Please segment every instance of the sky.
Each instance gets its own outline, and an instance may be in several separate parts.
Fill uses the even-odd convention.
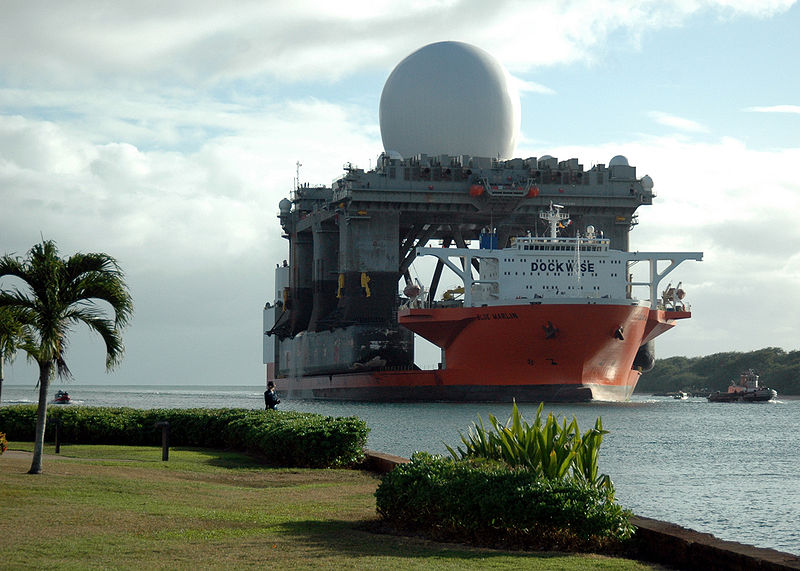
[[[397,62],[426,44],[446,40],[466,41],[491,53],[508,71],[521,96],[521,128],[515,156],[576,157],[587,169],[620,153],[654,181],[655,203],[638,210],[640,224],[631,232],[631,250],[704,251],[704,262],[685,262],[670,278],[682,280],[694,316],[657,340],[657,356],[694,356],[771,347],[800,348],[800,226],[797,221],[800,204],[800,6],[785,0],[656,0],[427,1],[419,2],[138,1],[134,2],[4,0],[0,28],[0,254],[23,255],[42,238],[54,240],[65,257],[76,252],[108,252],[121,264],[135,302],[135,316],[124,334],[127,355],[112,374],[105,373],[102,341],[83,328],[73,331],[67,359],[76,383],[161,385],[182,384],[263,385],[262,308],[272,298],[274,265],[288,255],[278,221],[278,202],[291,192],[300,162],[300,182],[331,184],[347,162],[369,169],[382,151],[377,109],[384,82]],[[21,355],[6,372],[7,384],[35,384],[37,372]]]

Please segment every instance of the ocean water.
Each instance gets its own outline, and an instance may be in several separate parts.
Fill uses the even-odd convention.
[[[783,398],[769,403],[709,403],[702,397],[682,401],[636,394],[630,403],[547,404],[545,409],[569,420],[576,416],[582,432],[593,426],[599,416],[608,431],[600,451],[600,469],[614,480],[619,502],[637,514],[680,524],[728,540],[800,554],[800,400]],[[370,428],[368,448],[407,457],[417,450],[446,454],[445,444],[459,445],[459,432],[466,432],[479,415],[487,422],[490,413],[504,422],[512,410],[508,404],[397,403],[393,404],[285,401],[278,409],[314,412],[334,416],[357,416],[365,420]],[[123,386],[109,387],[54,384],[53,391],[65,387],[73,398],[73,406],[125,406],[143,408],[233,407],[263,409],[263,388],[247,386]],[[33,387],[3,386],[3,405],[36,401],[37,393]],[[523,416],[530,421],[535,416],[536,405],[519,405]]]

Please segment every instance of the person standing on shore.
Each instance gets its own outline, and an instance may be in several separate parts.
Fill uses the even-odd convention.
[[[275,392],[275,385],[273,381],[269,381],[267,385],[267,389],[264,394],[266,410],[275,410],[277,405],[281,402],[278,398]]]

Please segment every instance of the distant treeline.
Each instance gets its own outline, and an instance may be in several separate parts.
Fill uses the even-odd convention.
[[[720,390],[724,392],[732,379],[738,381],[740,373],[748,369],[753,369],[760,377],[760,384],[775,389],[779,395],[800,395],[800,351],[787,352],[780,348],[770,347],[750,352],[729,352],[694,358],[674,357],[657,360],[653,370],[642,375],[636,389],[637,393],[651,393],[672,392],[681,390],[692,393],[706,393]]]

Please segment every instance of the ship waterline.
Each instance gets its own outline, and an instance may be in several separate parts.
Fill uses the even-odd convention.
[[[520,402],[576,402],[594,400],[629,400],[641,373],[634,363],[641,346],[673,326],[675,320],[691,317],[690,312],[651,310],[640,303],[600,303],[588,299],[586,303],[518,304],[471,308],[443,308],[403,309],[398,314],[399,324],[443,348],[443,362],[437,370],[381,370],[322,375],[288,376],[286,388],[291,397],[337,400],[396,401],[510,402],[513,398]]]

